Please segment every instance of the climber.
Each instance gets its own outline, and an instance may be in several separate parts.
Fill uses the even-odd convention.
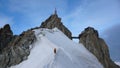
[[[56,48],[54,48],[54,54],[56,54]]]

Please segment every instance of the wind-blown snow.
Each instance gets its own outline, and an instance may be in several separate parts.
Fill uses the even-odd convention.
[[[35,31],[36,38],[37,36],[37,41],[33,44],[32,45],[31,51],[29,57],[28,55],[28,59],[19,64],[15,66],[10,67],[12,68],[103,68],[101,64],[98,61],[94,55],[93,55],[81,44],[76,43],[71,40],[64,35],[61,31],[56,28],[52,29],[53,30],[47,29],[46,29],[40,28],[42,29],[37,29],[33,30]],[[56,53],[54,53],[54,49],[56,49]]]

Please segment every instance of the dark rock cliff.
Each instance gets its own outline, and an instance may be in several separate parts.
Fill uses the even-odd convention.
[[[1,48],[0,53],[1,51],[0,56],[0,68],[6,68],[11,66],[14,65],[18,64],[24,60],[27,59],[27,58],[30,53],[30,48],[29,48],[30,46],[29,45],[33,43],[35,43],[33,42],[37,39],[36,38],[33,31],[31,30],[26,31],[21,34],[18,36],[13,36],[13,34],[11,30],[9,25],[8,24],[3,27],[5,28],[1,28],[0,33],[0,44]]]
[[[43,21],[40,27],[41,28],[46,28],[51,29],[56,27],[60,30],[67,36],[69,36],[67,37],[71,39],[72,37],[71,38],[72,34],[63,24],[62,25],[61,18],[59,18],[56,11],[55,12],[55,13],[48,18],[44,23]]]
[[[5,48],[8,44],[13,38],[13,33],[10,28],[9,24],[7,24],[2,28],[0,28],[0,51],[1,53],[1,49]]]
[[[88,50],[96,56],[99,61],[100,63],[101,61],[101,63],[104,67],[105,68],[120,68],[119,66],[118,66],[110,59],[109,50],[107,45],[103,39],[99,37],[99,35],[97,31],[98,30],[93,29],[95,28],[90,27],[86,28],[79,36],[80,40],[79,42],[83,44]]]

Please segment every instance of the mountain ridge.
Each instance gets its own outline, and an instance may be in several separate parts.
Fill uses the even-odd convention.
[[[1,46],[0,44],[0,53],[1,51],[0,58],[1,56],[0,61],[1,61],[0,64],[0,68],[6,68],[20,63],[25,60],[27,60],[27,59],[30,54],[30,45],[32,45],[37,39],[34,33],[36,33],[32,30],[39,29],[44,30],[44,28],[48,28],[50,29],[57,28],[63,32],[69,39],[72,39],[72,33],[62,24],[61,19],[62,18],[59,18],[56,12],[48,18],[44,23],[43,21],[40,27],[38,27],[32,28],[28,30],[23,32],[19,35],[13,35],[13,34],[11,30],[9,25],[8,24],[4,27],[0,29],[0,39],[1,40],[7,42],[5,41],[9,41],[6,39],[9,38],[9,40],[10,41],[6,43],[8,44],[1,44],[5,42],[3,42],[0,42]],[[85,29],[85,31],[79,35],[80,41],[80,42],[84,44],[84,45],[91,53],[95,55],[100,62],[104,67],[105,68],[115,67],[116,68],[120,68],[120,67],[119,67],[112,62],[109,56],[109,52],[107,45],[106,46],[105,41],[104,44],[101,44],[98,46],[103,46],[103,47],[96,47],[96,44],[92,45],[92,47],[85,44],[89,44],[88,43],[91,45],[95,41],[91,41],[92,43],[89,43],[90,42],[88,41],[93,39],[97,39],[99,38],[100,40],[99,36],[96,30],[93,30],[93,28],[89,28],[89,27]],[[104,45],[105,44],[105,45],[107,48],[102,50],[103,51],[98,50],[104,48]],[[91,50],[96,50],[98,55],[96,55],[94,51]],[[103,58],[104,58],[108,59],[108,61],[104,61],[104,59]],[[48,31],[52,33],[54,31],[50,30],[52,31]],[[97,43],[98,41],[98,43],[101,41],[96,40]],[[106,55],[106,56],[101,55],[103,54]],[[89,48],[93,48],[94,49],[89,49]],[[99,56],[103,57],[102,59]],[[83,41],[87,41],[87,43],[85,42]],[[41,34],[45,35],[44,33]],[[2,37],[4,40],[1,39]],[[7,30],[6,28],[7,25]],[[91,36],[88,35],[90,34]],[[85,37],[88,36],[87,38]],[[103,41],[101,42],[102,43],[103,43]],[[112,67],[110,66],[113,65]],[[91,32],[92,30],[92,34]],[[4,36],[5,34],[5,38]],[[10,38],[8,37],[12,37]],[[106,51],[107,49],[107,53]],[[105,57],[107,56],[107,58]],[[5,32],[6,31],[8,32]]]
[[[24,61],[19,64],[12,67],[13,68],[27,68],[25,67],[34,68],[103,68],[101,64],[98,62],[97,58],[86,49],[82,44],[76,43],[71,40],[66,36],[65,36],[63,32],[62,32],[56,28],[52,29],[40,28],[38,29],[32,30],[36,32],[35,33],[37,40],[34,44],[32,44],[31,54],[29,55],[27,60]],[[54,53],[54,49],[56,49],[56,53]],[[33,63],[30,63],[31,62]]]

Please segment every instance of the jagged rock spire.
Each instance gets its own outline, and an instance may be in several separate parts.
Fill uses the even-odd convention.
[[[109,53],[109,49],[107,45],[103,39],[99,37],[98,31],[96,30],[92,27],[90,27],[86,28],[79,36],[80,40],[80,43],[84,44],[85,47],[92,53],[96,56],[99,61],[104,67],[105,68],[120,68],[120,67],[115,64],[111,59]]]
[[[13,33],[11,29],[9,24],[7,24],[2,28],[0,28],[0,53],[1,51],[1,50],[7,46],[7,45],[11,40],[13,36]]]
[[[71,38],[72,34],[70,31],[71,30],[69,30],[65,27],[61,21],[61,17],[60,19],[57,14],[57,11],[56,8],[54,14],[49,17],[44,23],[43,21],[40,27],[41,28],[46,28],[51,29],[56,27],[60,30],[67,36],[69,36],[67,37],[71,39],[72,37]]]

